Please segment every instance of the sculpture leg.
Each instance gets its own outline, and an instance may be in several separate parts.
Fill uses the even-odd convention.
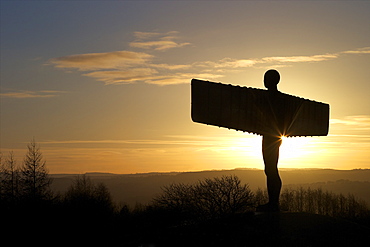
[[[279,148],[282,142],[280,137],[271,136],[263,136],[262,145],[262,150],[265,167],[265,172],[267,180],[267,187],[269,199],[269,203],[266,205],[267,209],[262,211],[279,211],[279,198],[282,185],[278,170]]]

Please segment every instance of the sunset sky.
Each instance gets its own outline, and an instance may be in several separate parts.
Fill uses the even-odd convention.
[[[141,1],[1,1],[1,153],[6,157],[10,151],[14,151],[18,166],[22,164],[27,145],[33,137],[41,148],[50,173],[71,173],[100,172],[129,173],[208,170],[215,169],[254,168],[263,169],[260,136],[194,123],[190,116],[190,80],[195,78],[263,89],[263,73],[272,67],[280,72],[281,80],[278,87],[282,92],[330,104],[330,128],[328,137],[291,138],[283,140],[279,168],[322,168],[343,169],[370,168],[370,1]]]

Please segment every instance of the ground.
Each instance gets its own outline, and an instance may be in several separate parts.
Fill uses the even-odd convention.
[[[370,241],[370,228],[348,221],[325,216],[305,213],[273,213],[271,214],[253,214],[219,220],[209,221],[201,223],[178,226],[167,229],[154,229],[150,232],[143,233],[142,246],[241,246],[336,246],[362,246]]]

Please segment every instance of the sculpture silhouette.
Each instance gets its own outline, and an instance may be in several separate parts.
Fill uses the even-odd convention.
[[[263,158],[265,166],[265,171],[267,183],[267,188],[269,200],[267,204],[258,206],[256,211],[279,211],[279,198],[282,185],[282,182],[280,178],[278,169],[279,149],[282,142],[281,138],[281,134],[284,128],[284,113],[283,109],[279,109],[279,104],[277,96],[278,91],[277,86],[280,80],[280,74],[275,70],[268,70],[264,76],[264,84],[268,91],[269,92],[268,97],[272,111],[268,117],[272,124],[275,117],[277,121],[279,133],[270,132],[263,135],[262,144],[262,150]]]
[[[277,86],[280,80],[280,76],[277,70],[268,70],[264,76],[264,84],[267,90],[235,86],[193,79],[192,82],[192,106],[191,115],[194,122],[213,125],[226,128],[244,131],[255,134],[262,135],[262,149],[269,199],[268,204],[258,206],[256,211],[279,211],[279,197],[282,184],[278,170],[279,148],[281,144],[281,136],[291,137],[296,136],[325,136],[328,134],[329,120],[329,105],[324,103],[309,100],[282,93],[278,91]]]

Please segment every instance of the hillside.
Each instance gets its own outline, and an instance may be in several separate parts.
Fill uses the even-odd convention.
[[[121,203],[125,202],[132,206],[138,203],[147,203],[157,194],[161,192],[161,187],[173,183],[193,183],[201,179],[233,174],[239,177],[243,183],[247,183],[253,191],[258,188],[265,188],[265,176],[263,170],[253,169],[236,169],[234,170],[208,171],[176,173],[177,172],[167,173],[126,174],[92,173],[86,174],[95,182],[103,182],[109,189],[115,201]],[[370,206],[370,169],[358,170],[341,170],[319,169],[282,169],[280,173],[283,181],[283,188],[292,188],[302,186],[302,187],[321,188],[338,194],[341,193],[345,195],[351,193],[361,199],[365,200]],[[65,192],[70,185],[76,175],[70,174],[51,174],[54,180],[52,186],[54,191]]]

